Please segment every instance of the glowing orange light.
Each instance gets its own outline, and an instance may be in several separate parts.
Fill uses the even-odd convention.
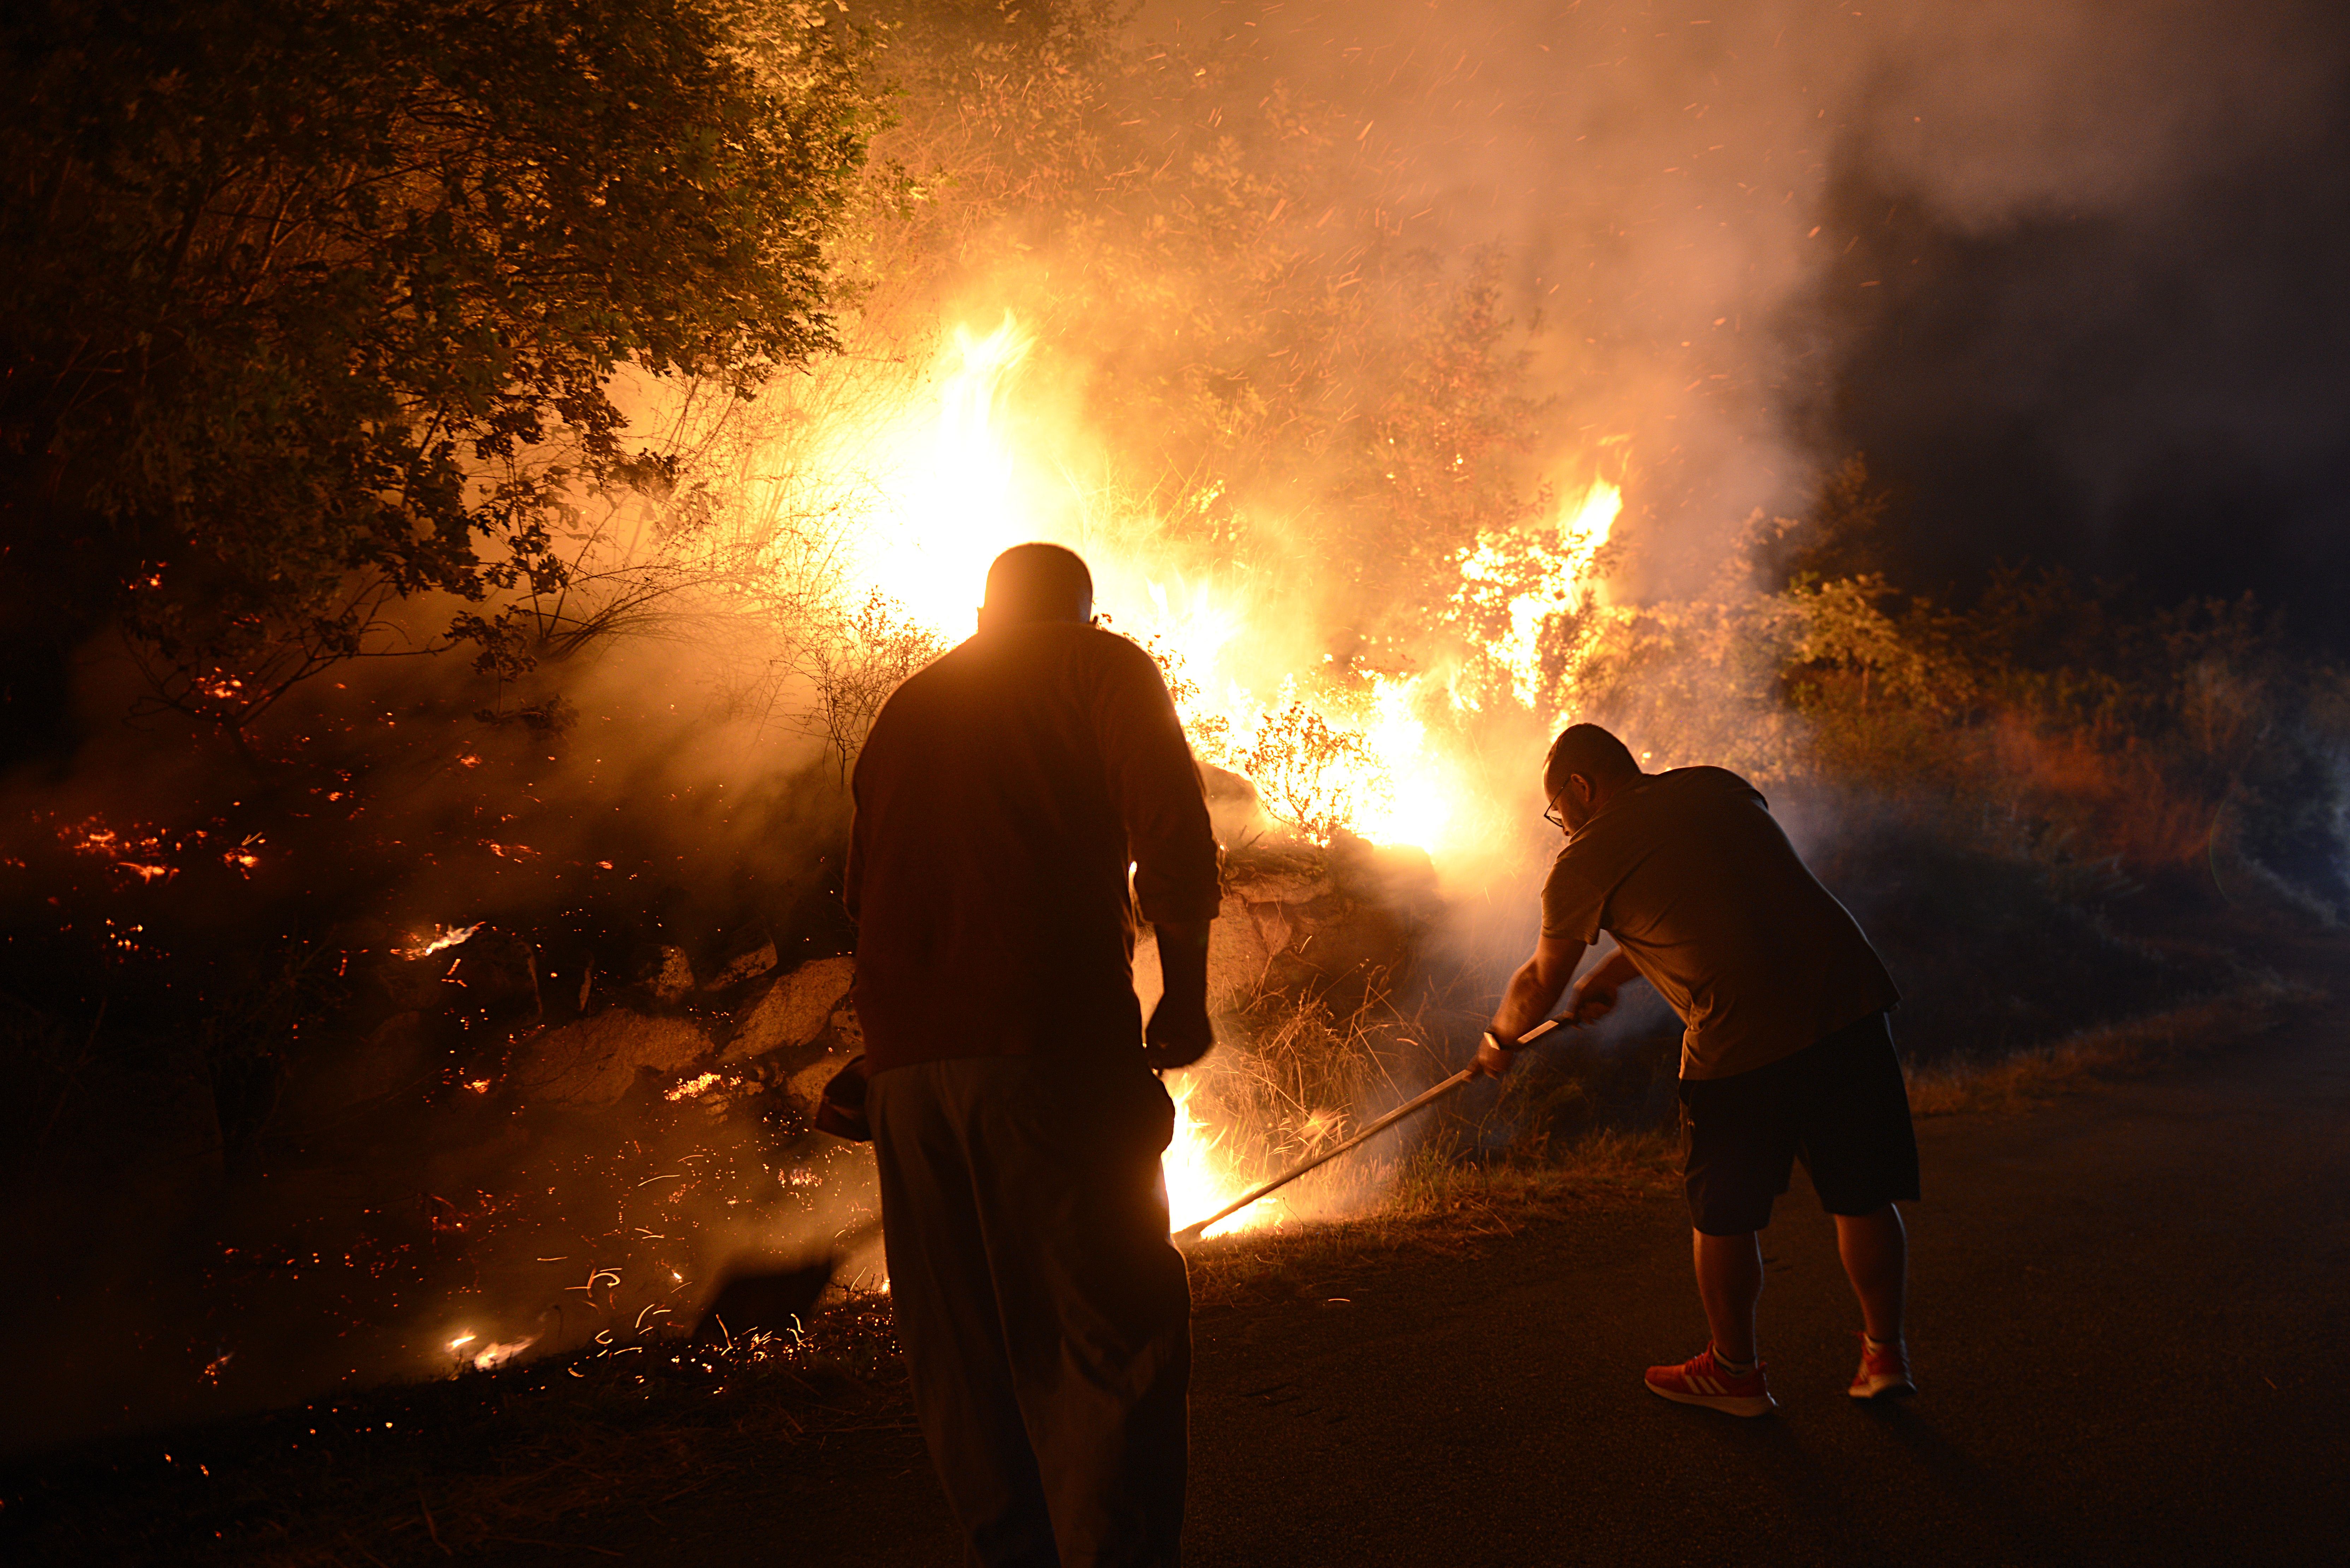
[[[411,946],[393,950],[393,956],[404,960],[414,961],[432,956],[449,948],[462,944],[473,937],[482,927],[483,921],[463,927],[435,926],[433,936],[414,938]]]

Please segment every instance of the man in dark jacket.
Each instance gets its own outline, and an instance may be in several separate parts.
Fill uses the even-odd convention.
[[[1825,1208],[1835,1217],[1840,1253],[1864,1316],[1862,1366],[1846,1391],[1859,1399],[1913,1393],[1903,1335],[1907,1239],[1896,1201],[1918,1198],[1918,1158],[1901,1072],[1886,1019],[1899,992],[1855,919],[1808,871],[1752,784],[1721,768],[1699,767],[1647,774],[1613,733],[1587,723],[1563,732],[1545,762],[1546,815],[1569,836],[1544,885],[1538,949],[1513,978],[1479,1063],[1496,1076],[1507,1069],[1509,1043],[1551,1014],[1588,947],[1606,930],[1617,945],[1575,986],[1572,1016],[1587,1023],[1613,1010],[1620,986],[1645,977],[1684,1022],[1679,1093],[1696,1274],[1712,1342],[1691,1361],[1649,1368],[1647,1386],[1665,1397],[1749,1417],[1774,1408],[1755,1346],[1755,1316],[1763,1278],[1758,1236],[1801,1157]]]
[[[1159,1158],[1172,1135],[1173,1106],[1150,1069],[1195,1062],[1212,1044],[1204,1000],[1207,934],[1219,903],[1218,856],[1198,774],[1159,669],[1135,644],[1091,625],[1092,580],[1082,560],[1058,546],[1028,544],[1003,553],[990,570],[979,633],[909,679],[884,705],[858,761],[846,896],[859,926],[855,1001],[865,1040],[891,1291],[921,1429],[975,1563],[1161,1566],[1178,1562],[1186,1469],[1189,1301],[1183,1262],[1172,1246]],[[1146,1030],[1131,980],[1137,907],[1156,929],[1166,984]]]

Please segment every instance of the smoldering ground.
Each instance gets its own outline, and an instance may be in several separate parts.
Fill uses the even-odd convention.
[[[484,722],[482,692],[453,668],[358,664],[277,715],[287,753],[258,774],[197,738],[156,760],[157,730],[96,742],[65,780],[17,780],[10,874],[33,890],[13,902],[11,1021],[28,1094],[16,1105],[10,1239],[40,1265],[7,1310],[13,1330],[39,1336],[69,1323],[71,1350],[26,1371],[10,1442],[50,1442],[121,1422],[293,1398],[344,1380],[423,1376],[520,1344],[571,1348],[646,1314],[691,1320],[725,1264],[821,1240],[867,1199],[861,1168],[809,1135],[785,1088],[735,1063],[671,1100],[676,1075],[639,1073],[712,1055],[775,974],[841,950],[837,797],[817,743],[713,689],[688,649],[652,641],[557,671]],[[518,1047],[611,1008],[658,1035],[658,1063],[588,1040],[567,1053]],[[822,1012],[798,1031],[821,1057]]]

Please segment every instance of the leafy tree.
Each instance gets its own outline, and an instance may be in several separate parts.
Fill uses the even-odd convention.
[[[338,659],[392,649],[386,610],[428,591],[482,606],[502,591],[559,589],[567,569],[554,537],[580,488],[660,482],[663,460],[631,449],[608,383],[619,366],[713,379],[737,397],[833,342],[826,245],[878,116],[853,73],[857,39],[813,5],[761,0],[25,0],[0,19],[0,278],[9,312],[0,322],[0,548],[6,550],[9,618],[26,639],[57,640],[118,618],[165,701],[240,730],[294,683]],[[493,666],[522,656],[512,619],[467,610],[427,646],[470,639]]]
[[[1860,576],[1883,570],[1883,535],[1893,500],[1891,493],[1874,487],[1864,454],[1855,452],[1821,478],[1804,518],[1778,520],[1779,542],[1770,555],[1779,580],[1791,583]]]
[[[1367,638],[1419,629],[1450,554],[1484,531],[1524,522],[1534,502],[1522,485],[1541,410],[1523,390],[1524,328],[1504,311],[1497,255],[1441,255],[1408,243],[1395,203],[1401,154],[1367,143],[1358,109],[1313,97],[1282,78],[1280,61],[1243,38],[1121,30],[1127,6],[1086,0],[1014,5],[995,0],[889,0],[890,32],[877,67],[904,90],[898,123],[875,141],[876,159],[906,171],[911,200],[878,209],[858,265],[873,278],[875,306],[861,325],[878,358],[901,353],[910,317],[926,327],[942,298],[1010,308],[1039,330],[1049,373],[1076,388],[1107,472],[1087,476],[1202,553],[1264,564],[1300,549],[1298,518],[1314,517],[1315,566]]]

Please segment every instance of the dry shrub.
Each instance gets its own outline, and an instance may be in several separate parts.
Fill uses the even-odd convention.
[[[1243,1011],[1243,1029],[1215,1054],[1196,1116],[1227,1130],[1228,1154],[1243,1169],[1271,1173],[1341,1140],[1357,1125],[1357,1107],[1392,1089],[1391,1047],[1400,1023],[1381,996],[1373,998],[1342,1021],[1321,998],[1299,999],[1268,989]]]
[[[1267,811],[1316,843],[1326,844],[1354,818],[1361,804],[1356,794],[1373,759],[1367,738],[1360,731],[1331,725],[1320,712],[1295,700],[1266,719],[1248,751],[1238,758],[1239,769],[1256,784]]]

